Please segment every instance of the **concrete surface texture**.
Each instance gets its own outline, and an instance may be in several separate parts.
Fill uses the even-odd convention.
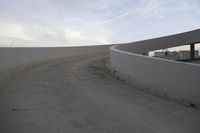
[[[106,52],[110,51],[108,50],[110,46],[108,45],[101,45],[97,46],[87,46],[67,47],[29,47],[25,48],[21,47],[12,48],[5,48],[1,47],[0,50],[0,72],[14,68],[18,66],[26,65],[27,64],[41,62],[56,59],[64,57],[77,56],[84,55],[101,52]]]
[[[191,61],[191,63],[198,64],[200,64],[200,60],[196,60],[198,61]]]
[[[200,69],[200,65],[191,63],[180,62],[157,58],[142,55],[140,54],[149,50],[156,50],[161,48],[174,47],[180,45],[200,42],[199,33],[200,35],[200,30],[196,30],[192,31],[175,35],[142,41],[133,43],[116,45],[110,48],[110,64],[112,68],[121,73],[127,76],[127,78],[133,82],[138,82],[138,86],[143,89],[155,94],[180,102],[187,104],[190,104],[199,108],[200,108],[200,86],[199,81]]]
[[[102,70],[102,60],[106,55],[96,54],[94,55],[82,56],[51,61],[30,67],[16,73],[8,83],[0,87],[0,132],[3,133],[200,133],[200,111],[196,109],[172,102],[146,93],[138,90],[128,85],[121,81],[114,79]]]

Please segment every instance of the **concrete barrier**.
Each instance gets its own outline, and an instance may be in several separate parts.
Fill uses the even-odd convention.
[[[112,68],[122,75],[128,80],[132,82],[138,86],[138,87],[143,89],[151,93],[171,99],[176,101],[194,106],[200,107],[200,78],[199,80],[200,72],[200,65],[187,63],[168,60],[140,55],[140,53],[147,52],[150,50],[156,50],[162,48],[173,47],[187,44],[200,42],[200,30],[196,30],[194,31],[188,32],[171,36],[142,41],[133,43],[116,45],[110,48],[110,64]]]
[[[84,55],[97,53],[104,52],[108,52],[110,46],[108,45],[103,45],[99,46],[93,46],[73,47],[37,47],[17,48],[0,48],[0,72],[8,70],[14,68],[18,66],[39,62],[56,59],[64,57],[79,56]]]
[[[171,47],[181,46],[183,45],[187,45],[191,43],[200,43],[200,29],[192,31],[169,36],[156,38],[152,39],[135,42],[129,43],[119,44],[115,47],[120,50],[137,54],[142,54],[144,52],[155,51],[153,50],[163,49]]]

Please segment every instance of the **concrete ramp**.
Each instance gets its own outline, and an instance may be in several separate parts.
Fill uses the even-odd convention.
[[[138,90],[128,85],[121,81],[115,79],[102,70],[103,61],[102,60],[109,55],[103,54],[93,54],[91,55],[79,56],[55,60],[35,65],[24,69],[15,73],[9,81],[0,87],[0,132],[3,133],[200,133],[200,111],[193,108],[172,102],[146,93]]]

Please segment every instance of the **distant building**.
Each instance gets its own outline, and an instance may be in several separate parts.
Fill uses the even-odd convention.
[[[180,59],[186,59],[190,58],[190,51],[186,50],[182,51],[179,52]],[[195,56],[196,58],[199,57],[199,51],[196,50],[195,52]]]
[[[154,55],[154,57],[165,58],[163,59],[178,60],[189,59],[190,57],[190,51],[188,50],[184,50],[180,51],[176,52],[178,51],[171,51],[173,52],[167,51],[155,52]],[[199,57],[199,51],[196,50],[195,52],[195,56],[196,58]]]

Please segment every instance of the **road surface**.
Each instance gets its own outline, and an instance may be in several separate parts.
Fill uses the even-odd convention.
[[[44,63],[35,65],[18,72],[14,77],[0,88],[0,133],[200,133],[200,111],[196,109],[172,102],[136,89],[112,77],[102,70],[102,60],[106,56],[99,54],[91,55],[79,57],[65,58]]]

